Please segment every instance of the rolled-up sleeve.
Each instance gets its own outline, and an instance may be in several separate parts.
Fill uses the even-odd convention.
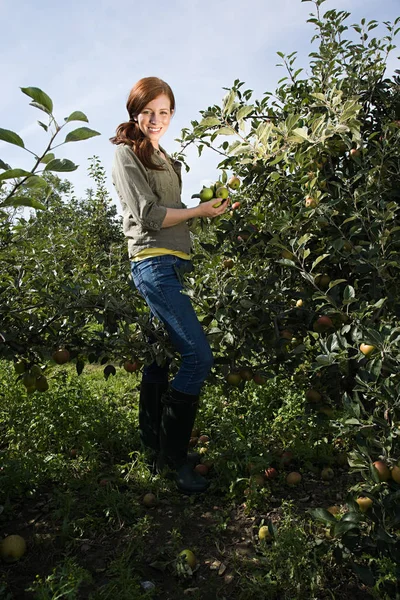
[[[134,220],[145,230],[160,230],[166,215],[167,208],[158,204],[158,199],[149,185],[144,167],[128,146],[122,144],[117,146],[114,157],[112,172],[113,183],[120,198],[126,205],[131,213]]]

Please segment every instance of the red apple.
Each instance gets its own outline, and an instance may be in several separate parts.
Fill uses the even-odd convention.
[[[314,322],[313,329],[318,333],[322,333],[327,331],[330,329],[334,328],[334,326],[332,320],[327,316],[321,316]]]
[[[52,357],[55,362],[60,365],[64,364],[68,362],[70,358],[70,354],[68,350],[64,348],[65,349],[61,348],[53,352]]]
[[[197,465],[196,465],[194,469],[194,471],[203,476],[207,475],[209,470],[206,464],[201,464],[201,463]]]
[[[385,482],[389,480],[391,477],[391,473],[388,467],[384,461],[380,460],[373,462],[373,465],[375,468],[378,474],[379,479],[381,482]]]
[[[274,479],[276,478],[278,474],[275,468],[274,467],[270,467],[265,470],[265,478],[268,480]]]

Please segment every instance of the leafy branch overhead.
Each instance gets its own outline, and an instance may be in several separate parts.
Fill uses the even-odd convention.
[[[67,143],[86,140],[101,134],[87,127],[80,127],[67,133],[64,141],[59,144],[55,144],[56,138],[67,125],[74,121],[89,122],[87,117],[82,111],[74,111],[69,116],[64,118],[64,123],[60,125],[56,120],[53,111],[53,101],[47,94],[37,87],[20,88],[23,93],[32,99],[30,105],[45,113],[48,118],[47,124],[38,120],[38,124],[50,135],[50,139],[44,151],[40,155],[27,148],[22,138],[15,132],[0,128],[0,141],[15,145],[32,154],[34,163],[30,171],[19,168],[14,168],[0,159],[0,169],[4,172],[0,173],[0,186],[7,184],[4,196],[0,202],[0,207],[17,207],[24,206],[42,210],[46,208],[45,203],[52,191],[52,187],[43,176],[47,172],[71,172],[77,169],[78,165],[68,159],[57,159],[52,151]],[[32,190],[36,190],[41,187],[43,202],[32,196]]]

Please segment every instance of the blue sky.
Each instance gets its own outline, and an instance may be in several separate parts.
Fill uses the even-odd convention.
[[[36,123],[44,114],[29,106],[29,99],[18,88],[32,86],[41,88],[53,99],[56,117],[60,122],[75,109],[87,113],[89,125],[102,135],[83,142],[67,144],[56,151],[57,158],[69,158],[80,165],[78,171],[65,175],[75,186],[76,195],[82,196],[91,183],[87,173],[88,157],[98,155],[108,175],[108,188],[118,206],[118,200],[111,183],[111,167],[114,148],[108,140],[119,123],[126,120],[125,102],[130,89],[140,77],[155,75],[167,81],[174,91],[177,103],[176,113],[168,131],[161,143],[170,153],[179,149],[175,139],[191,120],[199,118],[199,111],[219,101],[237,77],[260,98],[265,91],[273,91],[284,72],[277,66],[277,51],[299,53],[298,66],[306,66],[314,26],[305,22],[315,5],[298,0],[191,0],[137,2],[130,0],[71,0],[67,4],[45,0],[0,0],[2,27],[0,46],[2,85],[0,97],[0,127],[18,132],[31,150],[40,152],[46,144],[46,134]],[[400,14],[399,0],[329,0],[321,6],[323,11],[335,8],[352,12],[347,24],[358,22],[362,17],[391,22]],[[201,189],[203,181],[217,179],[217,155],[208,150],[199,160],[196,151],[190,151],[187,156],[192,170],[184,176],[183,201],[192,206],[190,196]],[[19,148],[0,142],[0,158],[15,167],[31,167],[30,156]],[[396,59],[400,52],[397,48],[391,58],[389,69],[399,68]]]

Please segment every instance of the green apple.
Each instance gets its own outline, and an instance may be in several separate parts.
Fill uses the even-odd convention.
[[[233,190],[237,190],[240,186],[241,182],[239,178],[237,176],[233,176],[229,181],[228,183],[228,187]]]
[[[199,195],[200,197],[201,202],[205,202],[210,200],[214,197],[214,193],[212,189],[209,187],[203,187]]]
[[[228,190],[225,186],[221,186],[216,189],[215,196],[216,198],[224,200],[228,198],[229,195],[229,191]]]

